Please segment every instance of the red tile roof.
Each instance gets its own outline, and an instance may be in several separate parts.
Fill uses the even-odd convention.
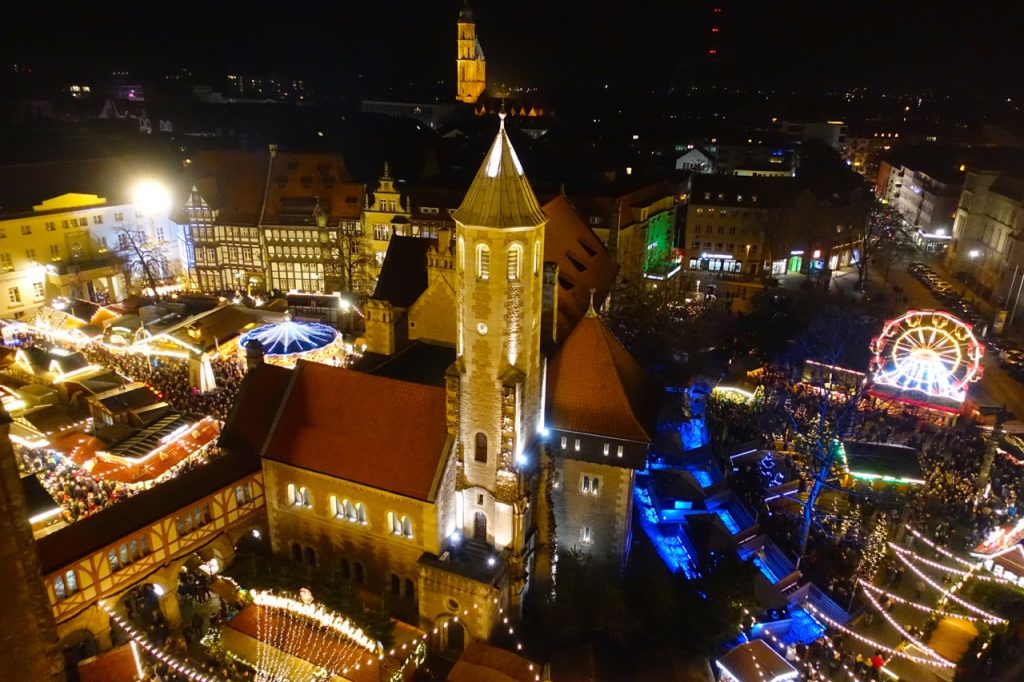
[[[267,153],[240,151],[209,151],[197,153],[191,167],[193,181],[202,197],[213,210],[218,211],[217,220],[218,224],[239,225],[257,225],[265,187],[269,158]]]
[[[480,642],[472,642],[466,648],[446,678],[446,682],[534,682],[540,671],[540,667],[526,659],[512,652]]]
[[[335,225],[340,218],[353,219],[360,218],[366,188],[361,184],[350,182],[350,176],[342,158],[339,154],[278,152],[274,162],[264,220],[265,224],[294,224],[296,212],[304,212],[308,204],[306,218],[310,218],[316,199],[328,217],[328,225]]]
[[[560,279],[558,286],[558,339],[563,340],[586,312],[589,306],[591,288],[595,289],[595,301],[598,306],[604,300],[614,281],[618,267],[604,245],[564,195],[560,195],[542,206],[549,220],[545,229],[544,261],[558,263]]]
[[[261,364],[247,373],[221,434],[219,444],[223,448],[229,450],[241,450],[256,455],[260,453],[270,433],[271,426],[280,406],[281,401],[293,377],[292,370],[276,365]]]
[[[299,361],[262,454],[265,458],[413,498],[432,502],[448,446],[444,389],[394,380],[321,364]]]
[[[263,210],[263,224],[312,224],[313,211],[318,199],[321,208],[328,216],[328,225],[335,225],[340,218],[357,219],[361,213],[365,189],[362,184],[353,183],[341,156],[337,154],[278,152],[270,169],[269,185],[267,175],[270,158],[267,152],[238,151],[208,151],[197,154],[191,168],[193,181],[205,201],[218,213],[218,224],[256,225]],[[265,210],[263,205],[265,192],[266,196]]]
[[[137,678],[135,659],[129,644],[125,644],[78,663],[78,679],[82,682],[134,682]]]
[[[581,320],[549,363],[547,375],[547,424],[554,429],[606,436],[612,438],[645,442],[652,441],[656,416],[656,389],[627,351],[596,316],[587,315]]]

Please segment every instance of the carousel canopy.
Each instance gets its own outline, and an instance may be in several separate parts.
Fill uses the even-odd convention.
[[[288,320],[280,323],[261,326],[243,334],[239,340],[239,344],[243,349],[250,340],[258,340],[262,346],[266,356],[283,356],[307,353],[325,348],[336,341],[338,334],[336,330],[327,325],[319,323],[307,323]]]

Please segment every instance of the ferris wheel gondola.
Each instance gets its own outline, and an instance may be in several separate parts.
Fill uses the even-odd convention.
[[[874,386],[886,387],[901,392],[919,392],[936,399],[962,402],[966,397],[968,384],[981,378],[982,372],[981,359],[984,349],[967,323],[944,311],[919,311],[913,310],[885,324],[880,335],[871,342],[873,379]]]

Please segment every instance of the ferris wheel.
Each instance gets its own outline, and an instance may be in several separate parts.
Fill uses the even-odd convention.
[[[945,311],[910,311],[886,323],[881,334],[871,342],[873,378],[875,386],[887,386],[902,391],[916,391],[934,398],[947,399],[962,402],[966,397],[968,383],[980,379],[982,372],[981,360],[984,350],[967,323]]]

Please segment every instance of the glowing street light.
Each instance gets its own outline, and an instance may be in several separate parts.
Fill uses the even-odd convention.
[[[968,254],[970,258],[974,259],[978,258],[981,254],[980,250],[976,249],[971,249]]]
[[[150,216],[169,213],[172,207],[172,198],[170,192],[166,186],[154,180],[144,180],[139,182],[134,186],[131,199],[140,212]]]

